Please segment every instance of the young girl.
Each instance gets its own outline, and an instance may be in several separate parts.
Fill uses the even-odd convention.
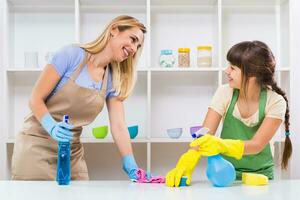
[[[166,179],[166,183],[169,187],[178,186],[182,176],[188,176],[187,183],[189,185],[191,181],[191,176],[195,166],[202,155],[208,156],[220,154],[234,165],[237,175],[237,179],[241,179],[241,172],[252,172],[266,175],[269,179],[273,179],[273,168],[274,164],[270,148],[269,142],[276,132],[282,122],[285,121],[285,145],[282,160],[282,168],[286,169],[292,151],[292,147],[289,135],[289,112],[288,101],[284,91],[279,88],[274,80],[275,64],[275,59],[269,47],[261,41],[247,41],[236,44],[232,47],[227,54],[227,58],[229,65],[225,71],[230,84],[220,86],[216,92],[209,107],[203,126],[208,127],[211,133],[193,141],[190,145],[191,149],[182,155],[176,167],[167,174]],[[223,120],[223,127],[220,139],[214,135],[222,118]]]

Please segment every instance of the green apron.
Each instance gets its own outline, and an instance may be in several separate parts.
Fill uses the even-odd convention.
[[[249,127],[241,121],[233,116],[233,111],[239,95],[239,90],[235,89],[233,95],[229,108],[226,114],[221,134],[221,138],[226,139],[230,139],[249,140],[253,137],[260,126],[265,116],[264,114],[266,103],[267,95],[267,91],[263,89],[260,93],[259,106],[259,121],[257,125],[253,127]],[[222,156],[227,160],[233,164],[236,170],[237,178],[240,181],[242,172],[251,172],[266,175],[269,179],[273,179],[273,166],[274,166],[272,154],[271,155],[270,143],[259,153],[254,155],[244,155],[241,160],[237,160],[231,157]]]

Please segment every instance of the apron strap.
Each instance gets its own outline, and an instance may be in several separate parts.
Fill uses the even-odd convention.
[[[260,93],[259,104],[259,123],[260,121],[261,123],[265,116],[265,109],[267,98],[267,93],[266,89],[262,89]],[[238,99],[239,94],[239,90],[235,89],[234,88],[233,96],[229,107],[227,113],[232,114],[234,109],[234,107]]]
[[[235,89],[234,90],[231,102],[227,112],[228,114],[232,114],[234,109],[234,107],[238,99],[239,94],[239,90]]]
[[[260,93],[259,108],[259,122],[262,122],[263,118],[264,120],[265,114],[265,110],[267,98],[267,93],[266,89],[262,89]]]
[[[83,68],[87,62],[88,59],[87,52],[85,52],[83,61],[81,62],[79,66],[72,75],[71,74],[70,80],[75,81],[76,79],[79,75]],[[104,76],[101,87],[100,91],[106,93],[108,77],[108,74],[110,65],[109,64],[106,68]]]
[[[75,81],[78,76],[85,65],[87,61],[87,54],[86,50],[84,54],[84,58],[83,60],[72,75],[71,74],[70,80]]]
[[[104,77],[102,82],[100,91],[106,93],[107,88],[107,84],[109,71],[110,69],[109,70],[110,65],[107,65],[105,72]]]

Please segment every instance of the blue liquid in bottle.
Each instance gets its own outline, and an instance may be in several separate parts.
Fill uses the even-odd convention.
[[[70,142],[59,142],[58,145],[58,153],[57,166],[57,170],[56,181],[57,181],[59,185],[69,185],[71,177],[70,160]],[[68,115],[64,115],[63,119],[67,124],[69,121],[69,117]]]
[[[206,172],[207,177],[212,184],[217,187],[224,187],[228,186],[233,183],[233,182],[236,178],[236,174],[234,166],[228,161],[223,158],[219,153],[218,155],[210,156],[208,158],[208,162]],[[204,129],[201,130],[201,129],[195,133],[191,134],[193,138],[199,138],[203,136]]]
[[[225,187],[231,185],[236,178],[236,174],[234,166],[228,161],[223,158],[219,153],[218,155],[210,156],[208,158],[208,163],[207,167],[206,172],[207,177],[214,186],[219,187]]]

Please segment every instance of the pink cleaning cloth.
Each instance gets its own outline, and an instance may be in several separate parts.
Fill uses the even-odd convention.
[[[165,183],[165,177],[161,176],[152,176],[148,174],[142,169],[138,169],[136,173],[137,177],[137,182],[140,183]]]

